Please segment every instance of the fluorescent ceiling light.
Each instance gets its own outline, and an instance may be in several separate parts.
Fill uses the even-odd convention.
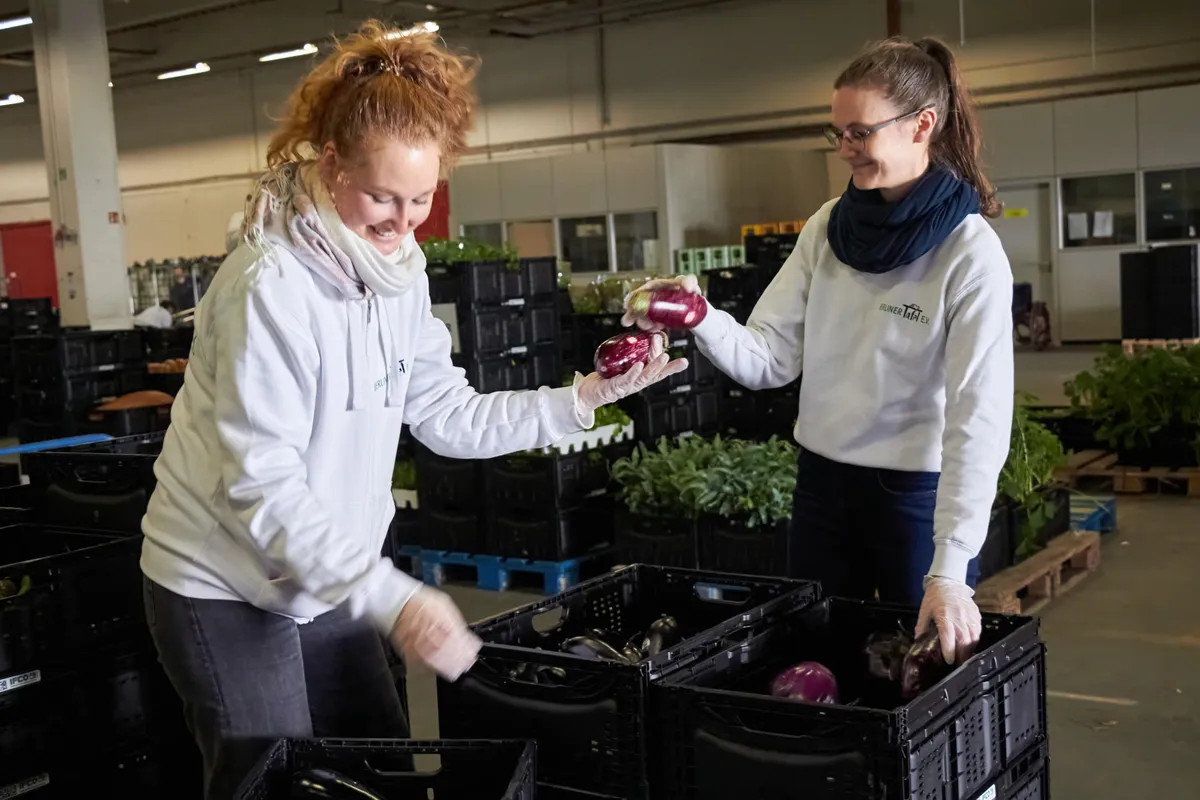
[[[259,57],[259,62],[266,62],[308,55],[318,52],[318,48],[314,45],[310,43],[306,43],[301,48],[273,53]]]
[[[108,83],[108,87],[111,88],[113,87],[113,82],[110,80]]]
[[[22,17],[17,17],[0,20],[0,30],[8,29],[31,25],[33,19],[29,16],[24,16]]]
[[[5,98],[0,98],[0,106],[6,106],[19,104],[24,102],[24,98],[18,94],[10,94]]]
[[[390,39],[408,36],[418,33],[434,33],[441,29],[437,22],[427,21],[415,25],[407,29],[392,32],[386,35]]]
[[[158,80],[162,80],[204,73],[210,71],[210,67],[204,62],[197,62],[194,67],[187,68],[163,73],[157,76]]]

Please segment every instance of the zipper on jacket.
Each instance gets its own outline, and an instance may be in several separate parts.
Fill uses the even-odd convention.
[[[373,297],[367,299],[367,322],[369,326],[371,319],[371,314],[373,302]]]

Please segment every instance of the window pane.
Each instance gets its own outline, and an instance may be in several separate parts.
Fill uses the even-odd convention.
[[[1062,241],[1064,247],[1132,244],[1137,241],[1136,180],[1134,173],[1124,174],[1062,179]]]
[[[1146,241],[1164,241],[1200,238],[1200,168],[1191,168],[1148,172],[1144,176]]]
[[[496,246],[503,245],[503,236],[502,223],[495,223],[488,223],[466,224],[462,226],[463,238],[471,241]]]
[[[657,213],[653,211],[613,214],[613,221],[616,243],[617,269],[623,271],[655,270],[659,267],[658,256],[658,244]]]
[[[607,219],[602,215],[592,217],[570,218],[559,220],[559,227],[563,261],[567,262],[572,273],[609,271],[609,257]]]

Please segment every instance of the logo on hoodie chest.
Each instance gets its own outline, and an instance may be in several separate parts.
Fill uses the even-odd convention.
[[[927,326],[931,323],[930,318],[918,304],[893,305],[886,303],[881,303],[878,309],[882,312],[896,316],[906,321]]]
[[[375,381],[374,386],[375,391],[385,388],[390,382],[394,373],[390,371],[381,378]],[[407,369],[406,364],[404,359],[399,359],[395,373],[400,374],[407,374]]]

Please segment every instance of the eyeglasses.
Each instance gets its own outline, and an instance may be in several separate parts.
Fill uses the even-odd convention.
[[[932,107],[924,106],[908,113],[872,126],[855,126],[843,131],[832,125],[827,125],[824,129],[824,135],[831,145],[837,148],[843,139],[852,147],[861,147],[869,137],[878,131],[894,124],[911,118]]]

